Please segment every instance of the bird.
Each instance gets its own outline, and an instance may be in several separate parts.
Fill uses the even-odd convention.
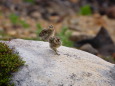
[[[44,41],[48,41],[50,37],[53,37],[55,33],[55,31],[52,25],[50,25],[47,29],[43,29],[39,34],[40,39]]]
[[[58,48],[62,45],[62,43],[59,37],[55,36],[51,37],[49,39],[49,44],[51,49],[54,50],[57,55],[61,55],[56,52],[58,52],[57,49]]]

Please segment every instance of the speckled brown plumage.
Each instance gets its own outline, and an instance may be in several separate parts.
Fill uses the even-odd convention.
[[[48,29],[43,29],[39,34],[39,38],[40,36],[41,40],[46,41],[48,41],[50,37],[53,37],[55,32],[54,28],[52,27],[54,26],[49,26]]]
[[[56,54],[60,55],[57,53],[57,48],[61,46],[62,43],[59,37],[53,36],[55,37],[51,37],[49,38],[50,48],[54,50],[56,53]]]

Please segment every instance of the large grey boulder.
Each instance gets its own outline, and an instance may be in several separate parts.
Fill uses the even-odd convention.
[[[12,80],[16,85],[17,86],[115,86],[115,65],[105,61],[102,59],[96,56],[80,50],[75,49],[62,46],[58,49],[60,55],[55,55],[54,51],[52,51],[49,47],[49,43],[47,42],[39,41],[25,40],[19,39],[15,39],[6,43],[11,47],[15,47],[16,52],[17,51],[24,61],[26,61],[25,66],[21,67],[19,71],[18,72],[13,74],[14,75],[12,79]]]

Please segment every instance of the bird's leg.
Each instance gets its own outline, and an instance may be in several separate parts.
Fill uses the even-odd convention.
[[[56,48],[53,48],[54,52],[55,50],[56,55],[61,55],[56,52],[58,52]]]

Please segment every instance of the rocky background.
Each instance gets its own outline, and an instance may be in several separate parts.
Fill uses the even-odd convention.
[[[41,29],[46,28],[50,25],[53,25],[56,30],[56,34],[62,39],[64,47],[65,46],[72,47],[80,49],[91,53],[101,57],[102,58],[110,62],[115,63],[115,43],[114,45],[115,39],[115,0],[0,0],[0,39],[3,40],[10,40],[15,38],[19,38],[35,40],[39,40],[38,35]]]

